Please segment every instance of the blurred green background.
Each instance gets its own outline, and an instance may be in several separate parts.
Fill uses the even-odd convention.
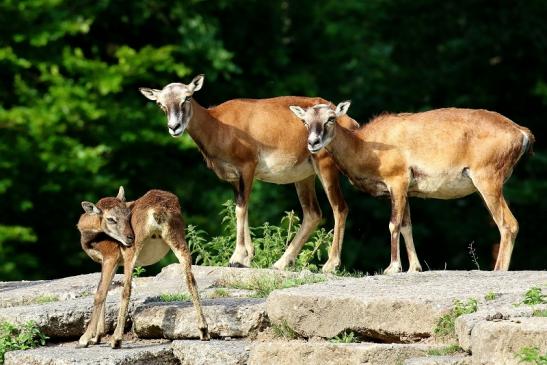
[[[511,1],[356,0],[338,1],[295,0],[241,1],[126,1],[0,0],[0,228],[0,280],[52,278],[100,269],[82,252],[75,224],[81,212],[80,202],[114,194],[122,183],[129,198],[136,198],[152,187],[173,191],[180,197],[186,221],[212,234],[220,234],[220,204],[233,197],[231,187],[210,172],[189,136],[177,140],[168,136],[164,114],[136,90],[141,86],[160,88],[173,81],[189,82],[195,74],[204,73],[207,81],[195,98],[205,107],[238,97],[258,98],[285,95],[321,96],[335,102],[351,98],[350,116],[362,124],[381,112],[408,112],[448,106],[483,108],[497,111],[532,130],[536,137],[535,155],[521,161],[504,189],[520,226],[511,269],[547,269],[547,223],[547,152],[544,143],[547,97],[547,3],[543,0]],[[450,201],[412,199],[411,208],[417,250],[424,269],[475,269],[468,247],[473,242],[481,269],[492,269],[492,247],[498,240],[498,232],[480,198],[476,196]],[[344,178],[344,190],[350,209],[342,260],[345,268],[375,272],[389,265],[389,200],[373,198],[352,188]],[[251,224],[277,223],[286,210],[300,210],[293,185],[255,184],[250,209]],[[323,227],[332,228],[332,213],[318,183],[318,193],[325,219]]]

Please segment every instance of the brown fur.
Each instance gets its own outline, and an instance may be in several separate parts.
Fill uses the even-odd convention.
[[[500,251],[495,270],[508,270],[515,238],[518,230],[518,224],[508,208],[503,195],[503,184],[510,176],[515,165],[524,152],[530,150],[535,139],[529,130],[516,124],[498,113],[482,110],[448,108],[419,113],[412,113],[380,115],[357,130],[351,130],[336,124],[332,142],[325,146],[341,169],[355,186],[374,195],[392,195],[392,217],[390,221],[392,260],[386,272],[400,271],[399,246],[399,232],[406,226],[405,241],[411,262],[411,271],[422,270],[413,246],[407,197],[412,196],[426,198],[453,199],[465,196],[477,191],[481,194],[500,231],[501,237]],[[324,123],[324,121],[316,120],[311,123]]]
[[[209,339],[207,323],[203,314],[195,280],[191,271],[191,256],[184,237],[184,224],[178,199],[174,194],[159,190],[151,190],[135,201],[126,204],[131,210],[131,222],[135,235],[135,243],[129,247],[123,247],[118,242],[111,239],[104,239],[104,234],[100,230],[101,226],[100,221],[96,216],[86,213],[81,216],[78,226],[82,234],[82,246],[87,254],[96,261],[102,263],[101,277],[95,298],[93,312],[86,331],[79,340],[79,346],[85,347],[89,345],[98,343],[105,331],[104,318],[104,302],[116,269],[120,265],[124,265],[124,283],[120,308],[116,328],[112,338],[111,345],[114,349],[120,347],[131,293],[131,285],[133,269],[136,265],[147,266],[157,262],[166,255],[169,249],[173,250],[181,264],[198,318],[198,324],[201,339],[205,340]],[[102,198],[96,206],[106,211],[106,206],[112,207],[116,205],[110,198]],[[105,201],[113,204],[101,204]]]

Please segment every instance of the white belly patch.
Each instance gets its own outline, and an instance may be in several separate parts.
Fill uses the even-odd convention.
[[[467,174],[461,171],[455,172],[450,171],[441,173],[431,174],[424,172],[412,178],[409,188],[409,195],[411,196],[427,198],[448,199],[460,198],[471,194],[476,191],[476,188]]]
[[[314,169],[308,158],[299,163],[296,155],[273,151],[271,152],[264,152],[260,154],[260,158],[255,173],[255,177],[260,180],[272,183],[282,184],[293,183],[304,179],[314,174]]]

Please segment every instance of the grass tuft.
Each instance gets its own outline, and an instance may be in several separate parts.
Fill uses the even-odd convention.
[[[538,287],[532,287],[524,294],[524,298],[523,299],[522,304],[528,305],[532,305],[543,304],[547,303],[547,295],[542,294],[542,289]]]
[[[478,304],[476,299],[470,298],[465,302],[458,300],[454,300],[454,306],[450,312],[440,318],[434,331],[435,335],[439,337],[451,337],[455,336],[455,321],[459,316],[476,312],[478,308]]]
[[[42,295],[35,298],[34,298],[32,302],[35,304],[44,304],[48,303],[55,302],[59,301],[59,297],[56,295]]]
[[[34,322],[31,321],[19,326],[6,322],[0,323],[0,364],[4,364],[4,356],[6,352],[17,350],[25,350],[45,345],[46,341],[49,337],[43,334]]]
[[[221,298],[229,297],[230,295],[230,294],[226,289],[222,288],[216,288],[209,296],[210,299]]]
[[[541,354],[537,347],[526,347],[519,349],[521,350],[514,355],[519,359],[519,363],[526,363],[536,365],[547,365],[547,353]]]
[[[225,287],[237,289],[251,290],[256,293],[252,297],[262,298],[267,297],[273,290],[293,287],[308,284],[322,282],[327,279],[322,275],[311,275],[295,278],[284,278],[279,276],[263,275],[259,275],[246,280],[234,279],[229,279],[221,281],[218,285]]]
[[[493,292],[489,292],[485,295],[484,299],[487,301],[490,301],[495,300],[498,296],[499,295]]]
[[[537,309],[533,311],[532,316],[535,317],[547,317],[547,309],[542,310],[538,309]]]
[[[459,352],[462,351],[461,347],[457,344],[453,344],[437,349],[431,349],[426,352],[430,356],[442,356],[451,355]]]
[[[180,302],[192,300],[190,294],[186,293],[164,293],[159,296],[160,301],[163,302],[175,302],[182,301]]]
[[[284,321],[280,324],[273,324],[271,327],[275,337],[278,338],[282,338],[288,340],[290,340],[295,339],[299,337],[296,331],[295,331],[288,325],[286,321]]]

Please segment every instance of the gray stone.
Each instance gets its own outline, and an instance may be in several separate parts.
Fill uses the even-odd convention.
[[[318,365],[326,364],[331,365],[363,364],[372,365],[397,365],[402,364],[404,360],[412,357],[423,356],[433,347],[422,344],[390,344],[368,343],[337,344],[324,341],[277,341],[256,343],[252,345],[248,364],[264,365],[268,364],[283,365],[311,364]]]
[[[268,323],[263,299],[250,299],[221,298],[221,299],[203,300],[203,310],[208,323],[210,335],[214,337],[246,337],[265,327]],[[133,316],[133,330],[136,335],[142,338],[164,338],[175,339],[198,338],[199,334],[196,321],[196,315],[192,302],[176,302],[172,303],[149,303],[138,307]]]
[[[542,355],[547,353],[547,317],[540,317],[520,318],[516,317],[509,320],[495,321],[483,321],[476,324],[473,329],[471,335],[471,348],[473,359],[473,364],[489,365],[502,364],[518,364],[519,360],[515,354],[525,347],[537,347]]]
[[[181,365],[243,365],[247,364],[251,343],[243,340],[234,341],[212,340],[207,342],[197,341],[178,340],[173,342],[172,346],[174,355],[181,363]]]
[[[404,365],[470,365],[472,364],[470,355],[464,354],[459,354],[457,355],[435,356],[430,356],[413,358],[407,359],[404,363]]]
[[[278,324],[285,323],[302,336],[307,337],[319,336],[325,338],[330,338],[348,329],[378,340],[393,342],[412,342],[422,338],[432,336],[439,318],[451,309],[455,299],[463,300],[474,298],[480,302],[479,306],[485,305],[484,295],[491,292],[500,293],[497,305],[518,302],[527,288],[547,283],[547,272],[538,271],[520,272],[441,271],[439,272],[409,273],[337,280],[287,289],[274,291],[267,299],[267,312],[272,323]]]
[[[163,344],[151,341],[147,342],[140,341],[136,343],[125,342],[122,348],[114,350],[105,344],[82,349],[75,348],[75,343],[59,346],[51,346],[28,350],[7,352],[5,359],[5,365],[140,365],[157,364],[174,365],[180,363],[173,354],[171,349],[170,344]]]
[[[517,317],[531,317],[535,309],[543,309],[547,310],[547,305],[528,306],[524,305],[515,306],[506,304],[499,306],[487,302],[488,306],[482,305],[480,310],[475,313],[459,316],[455,322],[455,329],[460,347],[466,351],[471,351],[471,333],[476,324],[486,321],[496,321],[500,318],[505,320]]]

